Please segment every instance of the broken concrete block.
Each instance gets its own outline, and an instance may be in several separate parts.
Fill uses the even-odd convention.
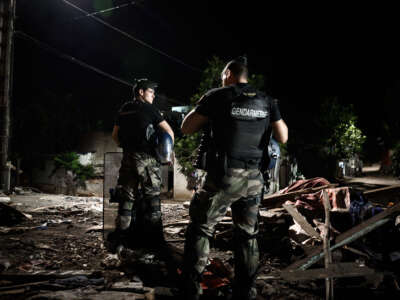
[[[8,197],[4,196],[0,196],[0,203],[7,203],[11,202],[11,199]]]

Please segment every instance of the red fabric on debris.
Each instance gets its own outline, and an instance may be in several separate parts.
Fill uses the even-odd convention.
[[[210,290],[214,289],[230,284],[230,279],[229,279],[232,275],[227,267],[223,263],[220,259],[216,258],[214,259],[210,259],[210,265],[208,265],[202,275],[202,281],[199,283],[203,290]],[[178,267],[177,272],[181,276],[182,272]]]
[[[330,182],[324,178],[320,177],[316,177],[316,178],[309,179],[299,180],[293,183],[284,189],[279,192],[283,194],[300,190],[309,188],[313,188],[330,184]]]
[[[214,289],[218,288],[222,286],[228,285],[230,282],[228,278],[222,278],[216,275],[211,272],[207,271],[205,271],[202,275],[203,280],[200,283],[201,286],[203,290],[210,289]]]
[[[297,195],[294,202],[289,200],[285,203],[293,205],[297,207],[301,207],[310,210],[324,210],[323,201],[323,190],[312,193]],[[345,209],[349,209],[350,205],[350,193],[348,187],[340,187],[338,188],[329,188],[325,189],[328,193],[332,209],[332,210]],[[283,194],[300,190],[309,188],[313,188],[331,184],[331,183],[322,177],[312,178],[313,179],[301,180],[297,181],[288,187],[282,190],[281,193]]]
[[[208,289],[215,289],[219,287],[224,286],[230,283],[230,281],[228,277],[231,275],[230,272],[223,263],[222,261],[217,258],[210,260],[210,264],[205,268],[207,269],[202,275],[203,280],[199,283],[203,289],[203,290]]]

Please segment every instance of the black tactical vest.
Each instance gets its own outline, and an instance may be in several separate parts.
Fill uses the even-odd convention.
[[[215,140],[217,148],[225,152],[228,158],[232,158],[240,160],[261,159],[263,151],[267,144],[266,133],[270,118],[270,99],[264,94],[249,85],[237,85],[232,87],[234,90],[232,94],[232,98],[227,100],[224,105],[225,109],[225,116],[223,122],[217,122],[215,129]]]

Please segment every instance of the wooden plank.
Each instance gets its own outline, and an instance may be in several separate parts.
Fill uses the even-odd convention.
[[[85,276],[89,277],[94,274],[95,270],[67,270],[63,271],[59,270],[51,271],[45,270],[41,270],[30,273],[4,272],[0,273],[0,280],[3,279],[22,282],[26,281],[30,281],[30,282],[47,280],[51,279],[66,278],[76,276]]]
[[[381,193],[392,191],[399,189],[400,189],[400,184],[396,185],[392,185],[388,187],[386,187],[370,190],[363,192],[363,193],[366,197],[371,196],[376,196]]]
[[[327,188],[333,188],[338,186],[338,184],[328,184],[330,185],[319,186],[321,187],[309,188],[300,190],[283,194],[275,194],[264,196],[264,199],[262,199],[261,204],[266,206],[271,205],[276,205],[282,203],[282,204],[286,201],[295,199],[296,196],[303,194],[314,193]]]
[[[330,250],[332,251],[354,241],[359,238],[365,235],[384,224],[391,220],[388,218],[380,220],[376,222],[361,230],[355,234],[340,242],[331,247]],[[320,252],[319,253],[312,257],[305,263],[298,268],[304,270],[305,270],[318,261],[323,257],[323,252],[318,251]]]
[[[318,279],[350,277],[368,276],[375,273],[375,270],[364,266],[360,266],[355,263],[340,263],[336,264],[331,264],[328,269],[322,268],[313,269],[305,270],[297,270],[285,271],[285,270],[281,272],[281,277],[286,280],[292,281],[313,280]]]
[[[174,243],[185,242],[185,239],[170,239],[165,241],[168,243]]]
[[[169,227],[180,226],[184,226],[189,224],[189,220],[183,220],[185,221],[181,221],[165,224],[164,223],[164,227]]]
[[[319,240],[321,240],[321,236],[318,233],[313,227],[313,226],[308,223],[304,216],[300,214],[296,208],[292,205],[288,204],[283,204],[283,206],[293,218],[308,235],[314,237]]]
[[[325,232],[323,238],[323,244],[325,260],[324,262],[325,264],[325,269],[327,270],[329,269],[331,264],[332,264],[332,257],[330,249],[330,212],[331,208],[328,194],[326,190],[323,190],[323,202],[325,213],[325,222],[324,226]],[[332,300],[334,299],[333,292],[333,279],[331,278],[326,278],[325,280],[326,292],[326,299],[328,300]]]
[[[271,280],[278,280],[282,279],[282,277],[277,275],[259,275],[257,278],[257,280],[262,280],[266,281]]]
[[[42,285],[46,283],[49,283],[49,280],[47,280],[45,281],[33,282],[21,284],[16,285],[6,286],[0,287],[0,291],[14,290],[22,288],[29,287],[33,286]]]
[[[4,291],[0,291],[0,297],[4,296],[8,296],[13,295],[22,294],[24,293],[29,289],[25,288],[20,288],[22,289],[17,289]]]
[[[343,249],[347,250],[356,254],[367,258],[368,259],[370,259],[370,255],[367,254],[357,249],[351,247],[347,245],[345,245],[344,244]]]
[[[400,203],[387,209],[376,215],[370,218],[364,222],[358,225],[339,235],[335,240],[335,245],[330,249],[331,251],[339,247],[349,243],[363,236],[378,227],[389,221],[391,219],[385,218],[396,212],[400,212]],[[295,262],[286,268],[286,270],[291,270],[299,268],[305,270],[313,264],[321,259],[323,255],[321,255],[322,247],[321,245],[314,250],[305,258]]]

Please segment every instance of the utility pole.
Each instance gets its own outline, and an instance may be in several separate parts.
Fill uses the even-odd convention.
[[[11,56],[13,37],[15,9],[15,0],[0,0],[0,191],[9,192],[10,188],[10,167],[7,163],[8,159],[8,155],[10,131],[10,112],[11,68]]]

